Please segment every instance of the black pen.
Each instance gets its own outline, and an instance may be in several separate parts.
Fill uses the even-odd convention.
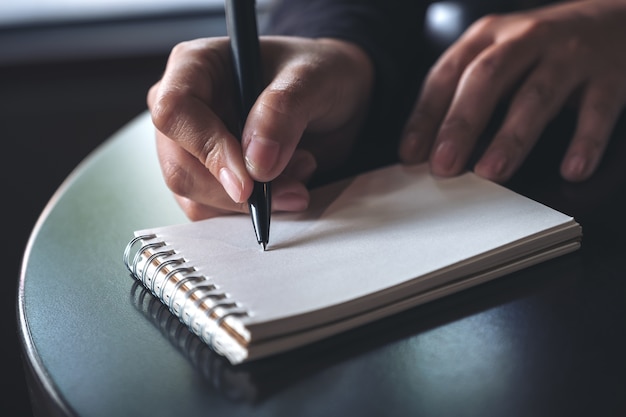
[[[240,103],[240,123],[237,134],[241,137],[244,125],[250,110],[263,88],[261,60],[257,28],[255,0],[225,0],[225,8],[227,31],[229,37],[237,86],[239,91]],[[258,243],[259,243],[265,251],[269,240],[269,235],[271,211],[271,186],[270,182],[264,183],[255,181],[253,191],[248,201],[248,205]]]

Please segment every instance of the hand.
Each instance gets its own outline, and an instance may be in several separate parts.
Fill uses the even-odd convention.
[[[373,67],[367,55],[355,45],[340,40],[273,37],[262,37],[261,52],[267,86],[251,109],[243,130],[241,144],[231,133],[236,115],[234,101],[236,97],[228,38],[208,38],[181,43],[172,50],[164,75],[149,91],[147,101],[156,130],[157,152],[166,183],[189,218],[195,220],[233,212],[244,212],[248,210],[246,202],[252,191],[253,180],[272,181],[273,210],[298,211],[307,207],[309,198],[306,182],[315,170],[331,170],[347,158],[366,113],[373,82]]]
[[[575,96],[578,107],[578,123],[560,167],[562,177],[570,181],[582,181],[591,176],[598,166],[615,124],[626,103],[626,56],[622,40],[626,39],[626,2],[621,0],[588,0],[563,3],[530,11],[482,18],[469,28],[441,57],[431,70],[425,81],[419,98],[407,123],[399,151],[400,158],[408,164],[429,159],[432,173],[443,176],[456,175],[464,169],[474,146],[487,124],[497,104],[506,98],[511,98],[505,119],[489,145],[473,168],[477,174],[498,182],[508,180],[520,166],[550,120]]]

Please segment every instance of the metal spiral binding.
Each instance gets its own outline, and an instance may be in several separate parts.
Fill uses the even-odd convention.
[[[205,281],[204,277],[200,275],[186,275],[177,282],[175,284],[169,296],[169,301],[167,304],[168,309],[173,313],[177,314],[173,307],[173,303],[176,297],[178,291],[185,283],[189,283],[193,281]],[[175,273],[189,273],[195,272],[195,268],[188,267],[186,268],[179,268],[170,272],[170,274]],[[163,292],[159,297],[164,301]]]
[[[223,321],[230,316],[247,316],[248,314],[237,302],[225,302],[223,303],[219,303],[215,305],[210,309],[205,312],[206,316],[210,318],[211,314],[218,308],[228,309],[218,318],[212,321],[216,329],[220,327]],[[219,350],[213,340],[215,333],[206,329],[207,325],[212,320],[209,320],[199,329],[197,334],[213,349],[219,352]]]
[[[143,235],[134,237],[127,245],[125,249],[123,257],[124,263],[129,271],[133,274],[133,268],[130,262],[130,253],[132,249],[136,243],[142,240],[150,240],[156,238],[157,235],[152,234],[148,235]]]
[[[148,284],[146,280],[147,278],[147,272],[150,266],[157,258],[162,257],[166,257],[176,253],[172,250],[163,251],[157,252],[153,254],[149,257],[147,259],[144,263],[144,267],[139,277],[140,281],[142,281],[148,289]],[[161,263],[158,266],[159,269],[163,263]]]
[[[210,299],[215,300],[215,305],[217,305],[217,300],[221,300],[227,298],[227,294],[219,290],[214,286],[196,286],[185,295],[185,301],[181,309],[180,314],[181,320],[191,328],[195,318],[195,314],[200,307],[205,301]],[[191,293],[204,288],[208,288],[205,293],[198,297],[191,306],[191,313],[187,313],[189,317],[188,322],[185,318],[188,309],[187,304],[190,299]]]
[[[142,246],[137,252],[134,257],[132,264],[132,269],[131,271],[135,277],[139,278],[139,273],[138,275],[137,269],[139,262],[145,251],[149,249],[156,249],[165,246],[165,242],[157,242],[155,243],[150,243]],[[145,267],[147,270],[147,263]]]
[[[185,262],[183,258],[177,258],[175,259],[169,259],[164,261],[159,264],[151,276],[150,285],[146,282],[146,287],[148,287],[153,294],[157,295],[155,288],[154,289],[160,271],[169,266],[174,265],[181,265]],[[161,254],[164,256],[169,256],[175,253],[174,251],[168,251]],[[163,285],[164,287],[167,281],[163,279]],[[177,268],[173,268],[170,270],[177,270]]]
[[[214,344],[215,331],[220,327],[226,318],[233,316],[247,316],[248,312],[230,298],[228,294],[220,290],[216,284],[210,281],[191,266],[186,265],[187,261],[176,252],[163,241],[154,241],[158,237],[154,234],[135,236],[127,245],[124,252],[124,263],[135,279],[154,295],[184,324],[210,347],[218,353],[222,354]],[[139,242],[143,243],[136,252],[131,262],[131,253],[133,249]],[[181,303],[178,310],[175,304],[181,290],[183,290]],[[211,299],[210,307],[203,309],[202,304]],[[146,258],[145,251],[159,249]],[[158,265],[151,272],[149,266],[156,261]],[[165,289],[168,283],[174,284],[172,288],[165,293]],[[219,309],[222,314],[218,318],[213,317]]]

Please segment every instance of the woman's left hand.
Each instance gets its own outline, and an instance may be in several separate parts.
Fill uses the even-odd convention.
[[[435,175],[446,176],[456,175],[464,169],[478,138],[483,132],[497,105],[506,98],[511,98],[508,111],[499,129],[474,167],[476,174],[498,182],[505,182],[519,168],[549,122],[573,98],[578,107],[578,122],[560,167],[561,177],[573,182],[585,180],[594,173],[602,157],[616,122],[626,104],[626,0],[583,0],[562,3],[525,12],[487,16],[477,21],[441,57],[431,70],[425,81],[419,98],[406,125],[399,151],[400,158],[408,164],[430,159],[431,170]]]

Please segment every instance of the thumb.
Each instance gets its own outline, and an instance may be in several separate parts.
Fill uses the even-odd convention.
[[[313,40],[298,39],[289,41],[282,39],[275,44],[269,42],[264,44],[270,56],[274,56],[269,48],[278,47],[279,71],[268,86],[261,94],[250,111],[242,135],[242,146],[247,170],[253,179],[265,182],[275,179],[285,169],[307,129],[307,135],[314,132],[316,137],[327,137],[353,121],[367,107],[371,74],[369,57],[358,47],[348,42],[325,39]],[[334,141],[326,145],[336,151],[341,144]],[[303,144],[303,147],[319,148],[320,142]]]
[[[294,86],[287,82],[273,82],[263,91],[250,111],[244,129],[242,137],[242,145],[247,170],[254,179],[260,181],[269,181],[274,179],[285,169],[295,150],[309,122],[309,107],[315,105],[315,97],[311,95],[307,86]]]

